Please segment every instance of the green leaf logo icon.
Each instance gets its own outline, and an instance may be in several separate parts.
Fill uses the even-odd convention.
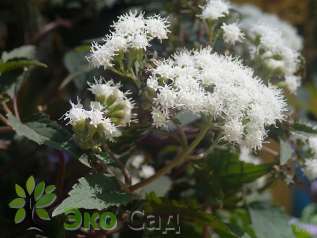
[[[50,220],[50,215],[45,209],[54,203],[57,197],[54,192],[57,186],[53,185],[46,186],[45,182],[41,181],[37,185],[34,178],[35,177],[31,176],[26,180],[26,190],[21,186],[17,184],[15,186],[15,190],[18,198],[13,199],[9,204],[9,208],[17,209],[14,220],[16,224],[23,222],[27,215],[27,210],[30,206],[32,213],[36,215],[39,219],[46,221]],[[28,206],[25,205],[28,204]]]

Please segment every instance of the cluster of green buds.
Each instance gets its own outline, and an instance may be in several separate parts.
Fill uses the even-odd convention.
[[[125,93],[120,90],[120,85],[112,82],[114,81],[106,81],[102,78],[89,85],[89,90],[94,94],[94,101],[90,101],[89,110],[86,110],[82,104],[78,103],[77,104],[71,103],[72,107],[65,115],[65,119],[71,124],[74,132],[75,139],[81,148],[87,150],[91,149],[94,150],[99,151],[101,146],[109,141],[114,141],[114,139],[122,135],[121,134],[120,128],[129,125],[132,120],[132,110],[134,106],[133,102],[127,97],[128,93]]]

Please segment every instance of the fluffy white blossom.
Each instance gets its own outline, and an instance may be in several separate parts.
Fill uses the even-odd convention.
[[[254,164],[256,165],[260,163],[260,159],[252,154],[252,153],[249,148],[248,148],[244,146],[243,145],[240,149],[240,155],[239,159],[244,162]]]
[[[203,7],[203,12],[202,10],[201,18],[206,19],[216,20],[219,18],[223,17],[229,13],[230,5],[227,1],[223,0],[208,0],[207,4]]]
[[[317,178],[317,159],[307,159],[309,160],[305,160],[304,168],[304,172],[307,177],[311,180],[313,180]]]
[[[244,34],[236,23],[228,24],[224,23],[221,28],[222,28],[223,32],[224,41],[229,44],[234,44],[237,42],[241,42],[244,38]]]
[[[317,159],[317,136],[312,136],[308,138],[308,142],[309,146],[313,153],[315,158]]]
[[[255,77],[251,68],[245,66],[237,59],[212,53],[210,48],[205,48],[200,50],[191,52],[187,51],[179,52],[174,56],[167,60],[157,63],[158,66],[152,70],[151,80],[156,79],[158,84],[154,101],[152,116],[154,126],[159,127],[164,126],[178,111],[189,111],[197,115],[203,115],[211,117],[215,120],[222,126],[225,140],[243,145],[244,144],[250,148],[260,148],[266,135],[266,126],[274,125],[278,121],[283,120],[286,109],[286,104],[280,90],[271,86],[264,85],[259,78]]]
[[[68,120],[69,124],[73,125],[73,126],[77,124],[79,122],[85,121],[88,117],[88,114],[86,110],[84,108],[83,110],[83,105],[79,103],[77,104],[73,104],[75,103],[70,102],[71,106],[71,109],[67,112],[65,113],[64,118],[66,120]]]
[[[141,168],[140,174],[139,172],[140,177],[145,178],[146,178],[150,177],[155,174],[155,169],[151,166],[147,165],[143,165]]]
[[[282,73],[285,77],[285,82],[291,92],[296,92],[296,90],[300,84],[300,77],[296,75],[301,63],[300,60],[300,52],[303,48],[303,39],[297,32],[295,27],[273,15],[264,13],[259,9],[250,5],[235,6],[235,9],[242,14],[242,20],[240,24],[249,37],[257,44],[257,50],[250,51],[251,57],[261,57],[268,67]]]
[[[112,81],[106,81],[102,78],[98,79],[100,80],[95,80],[95,82],[89,84],[89,90],[96,96],[96,100],[103,104],[104,110],[107,116],[111,118],[115,124],[120,126],[124,126],[128,124],[132,121],[133,116],[132,111],[134,107],[134,103],[126,96],[130,93],[129,92],[123,93],[120,89],[120,84],[116,84]]]
[[[301,83],[301,78],[299,76],[291,75],[290,76],[286,76],[285,78],[285,82],[287,87],[290,91],[292,93],[296,93],[297,89],[300,87]]]
[[[142,13],[134,12],[130,12],[121,16],[112,26],[113,30],[110,34],[105,37],[101,43],[94,42],[91,47],[91,54],[87,58],[92,64],[97,67],[102,66],[105,68],[113,66],[113,61],[115,56],[121,52],[125,52],[129,49],[133,48],[138,49],[146,49],[150,45],[150,41],[156,38],[160,40],[167,38],[169,23],[167,20],[157,15],[150,17],[146,18]]]

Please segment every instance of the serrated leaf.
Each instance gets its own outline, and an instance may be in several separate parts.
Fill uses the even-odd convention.
[[[27,179],[26,184],[26,188],[29,195],[31,195],[33,193],[35,186],[35,180],[33,176],[31,176]]]
[[[20,208],[24,207],[26,202],[24,198],[16,198],[10,202],[9,205],[10,208]]]
[[[16,184],[15,186],[15,190],[17,195],[22,198],[26,198],[26,194],[24,190],[20,185]]]
[[[36,202],[35,207],[38,208],[44,208],[49,206],[55,202],[56,198],[57,198],[55,194],[51,193],[49,193],[44,195]]]
[[[80,178],[77,184],[74,185],[67,198],[54,210],[52,215],[53,217],[61,214],[69,210],[78,208],[89,209],[103,210],[111,206],[115,206],[127,204],[131,200],[132,196],[125,192],[121,191],[118,183],[117,182],[116,178],[102,174],[96,174]]]
[[[43,194],[45,189],[45,183],[46,182],[42,181],[36,185],[34,193],[34,197],[35,201],[38,201]]]
[[[41,208],[37,208],[36,207],[35,212],[39,218],[46,221],[50,220],[50,218],[48,213],[45,209]]]
[[[255,205],[250,206],[249,210],[252,223],[252,226],[255,231],[257,238],[295,238],[290,224],[289,223],[289,218],[278,208],[272,207],[265,204]]]
[[[72,140],[72,135],[68,131],[61,127],[55,122],[43,117],[39,118],[38,121],[31,122],[27,123],[21,123],[13,114],[7,114],[8,121],[11,126],[19,136],[23,136],[36,143],[40,145],[44,144],[53,148],[65,151],[71,154],[75,157],[77,157],[78,149]]]
[[[15,220],[15,224],[21,223],[25,218],[26,216],[26,210],[23,208],[19,208],[21,209],[18,209],[15,215],[14,222]]]
[[[46,193],[51,193],[55,191],[56,190],[56,186],[54,185],[50,185],[46,187],[45,192]]]

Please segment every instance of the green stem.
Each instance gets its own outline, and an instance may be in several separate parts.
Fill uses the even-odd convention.
[[[182,164],[189,158],[191,158],[190,156],[191,154],[194,150],[204,138],[208,131],[211,127],[211,124],[206,124],[201,130],[200,132],[195,139],[186,150],[181,153],[177,158],[161,169],[155,174],[152,176],[142,181],[141,182],[130,187],[130,191],[132,192],[137,190],[151,183],[162,176],[168,173],[174,168]]]

